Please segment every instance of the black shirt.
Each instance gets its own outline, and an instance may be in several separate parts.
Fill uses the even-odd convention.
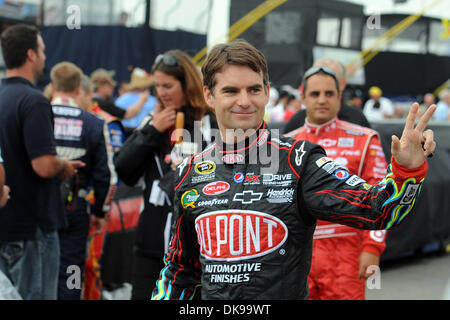
[[[33,239],[38,226],[45,233],[55,231],[64,225],[63,205],[60,194],[60,183],[58,179],[44,179],[37,175],[32,168],[31,161],[40,156],[48,154],[56,155],[56,148],[54,138],[53,112],[49,101],[26,79],[19,77],[12,77],[3,80],[0,89],[0,147],[2,151],[6,178],[5,182],[11,189],[10,198],[6,206],[0,209],[0,241],[16,241]]]
[[[338,118],[345,121],[359,125],[364,127],[371,128],[370,124],[362,112],[354,107],[346,106],[348,105],[343,104],[338,114]],[[284,127],[284,133],[288,133],[303,126],[305,121],[306,115],[306,110],[302,109],[296,113]]]

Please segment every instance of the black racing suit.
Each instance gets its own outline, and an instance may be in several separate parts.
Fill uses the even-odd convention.
[[[410,213],[419,191],[428,167],[426,161],[420,168],[409,170],[400,167],[393,161],[385,178],[373,186],[353,175],[327,157],[321,146],[305,141],[295,141],[289,138],[272,136],[263,124],[258,136],[247,140],[244,147],[239,146],[234,150],[225,149],[224,144],[220,142],[211,145],[201,153],[180,164],[177,170],[179,178],[175,193],[173,234],[169,251],[165,258],[166,266],[161,272],[152,299],[189,299],[201,295],[201,299],[304,299],[308,297],[307,277],[310,267],[312,248],[312,238],[317,218],[364,229],[388,229],[397,225]]]

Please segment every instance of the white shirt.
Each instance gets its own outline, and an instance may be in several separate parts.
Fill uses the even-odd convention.
[[[382,97],[381,96],[379,100],[380,106],[378,109],[374,108],[375,100],[371,99],[369,100],[365,103],[363,112],[369,122],[372,121],[381,120],[385,119],[384,114],[393,115],[394,115],[394,107],[392,103],[389,99]]]

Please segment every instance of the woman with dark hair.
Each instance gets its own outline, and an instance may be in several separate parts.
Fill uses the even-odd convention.
[[[163,257],[168,248],[172,211],[171,185],[174,178],[176,164],[180,163],[182,158],[201,151],[211,140],[211,128],[217,128],[217,123],[213,111],[209,108],[204,100],[202,82],[199,71],[188,55],[180,50],[171,50],[157,57],[152,68],[152,73],[156,95],[159,105],[155,110],[126,141],[116,156],[114,161],[117,172],[121,180],[128,185],[132,186],[144,182],[144,207],[140,215],[135,242],[132,281],[133,290],[132,299],[138,300],[151,298],[151,294],[163,265]],[[181,123],[184,129],[181,143],[177,143],[174,132],[176,122]],[[189,138],[202,137],[197,141]],[[183,117],[177,117],[181,112]]]

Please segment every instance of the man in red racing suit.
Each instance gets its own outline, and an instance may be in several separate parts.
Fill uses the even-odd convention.
[[[385,249],[385,240],[386,230],[362,230],[322,220],[318,220],[313,239],[313,252],[311,270],[308,279],[311,300],[325,299],[330,300],[365,300],[365,280],[369,274],[367,267],[379,264],[379,257]],[[287,134],[297,140],[307,140],[320,145],[327,151],[327,156],[347,169],[350,174],[355,174],[371,185],[383,179],[386,173],[387,166],[377,131],[339,120],[336,116],[329,121],[321,125],[310,124],[307,119],[304,126]],[[353,184],[357,184],[363,181],[355,176]]]

